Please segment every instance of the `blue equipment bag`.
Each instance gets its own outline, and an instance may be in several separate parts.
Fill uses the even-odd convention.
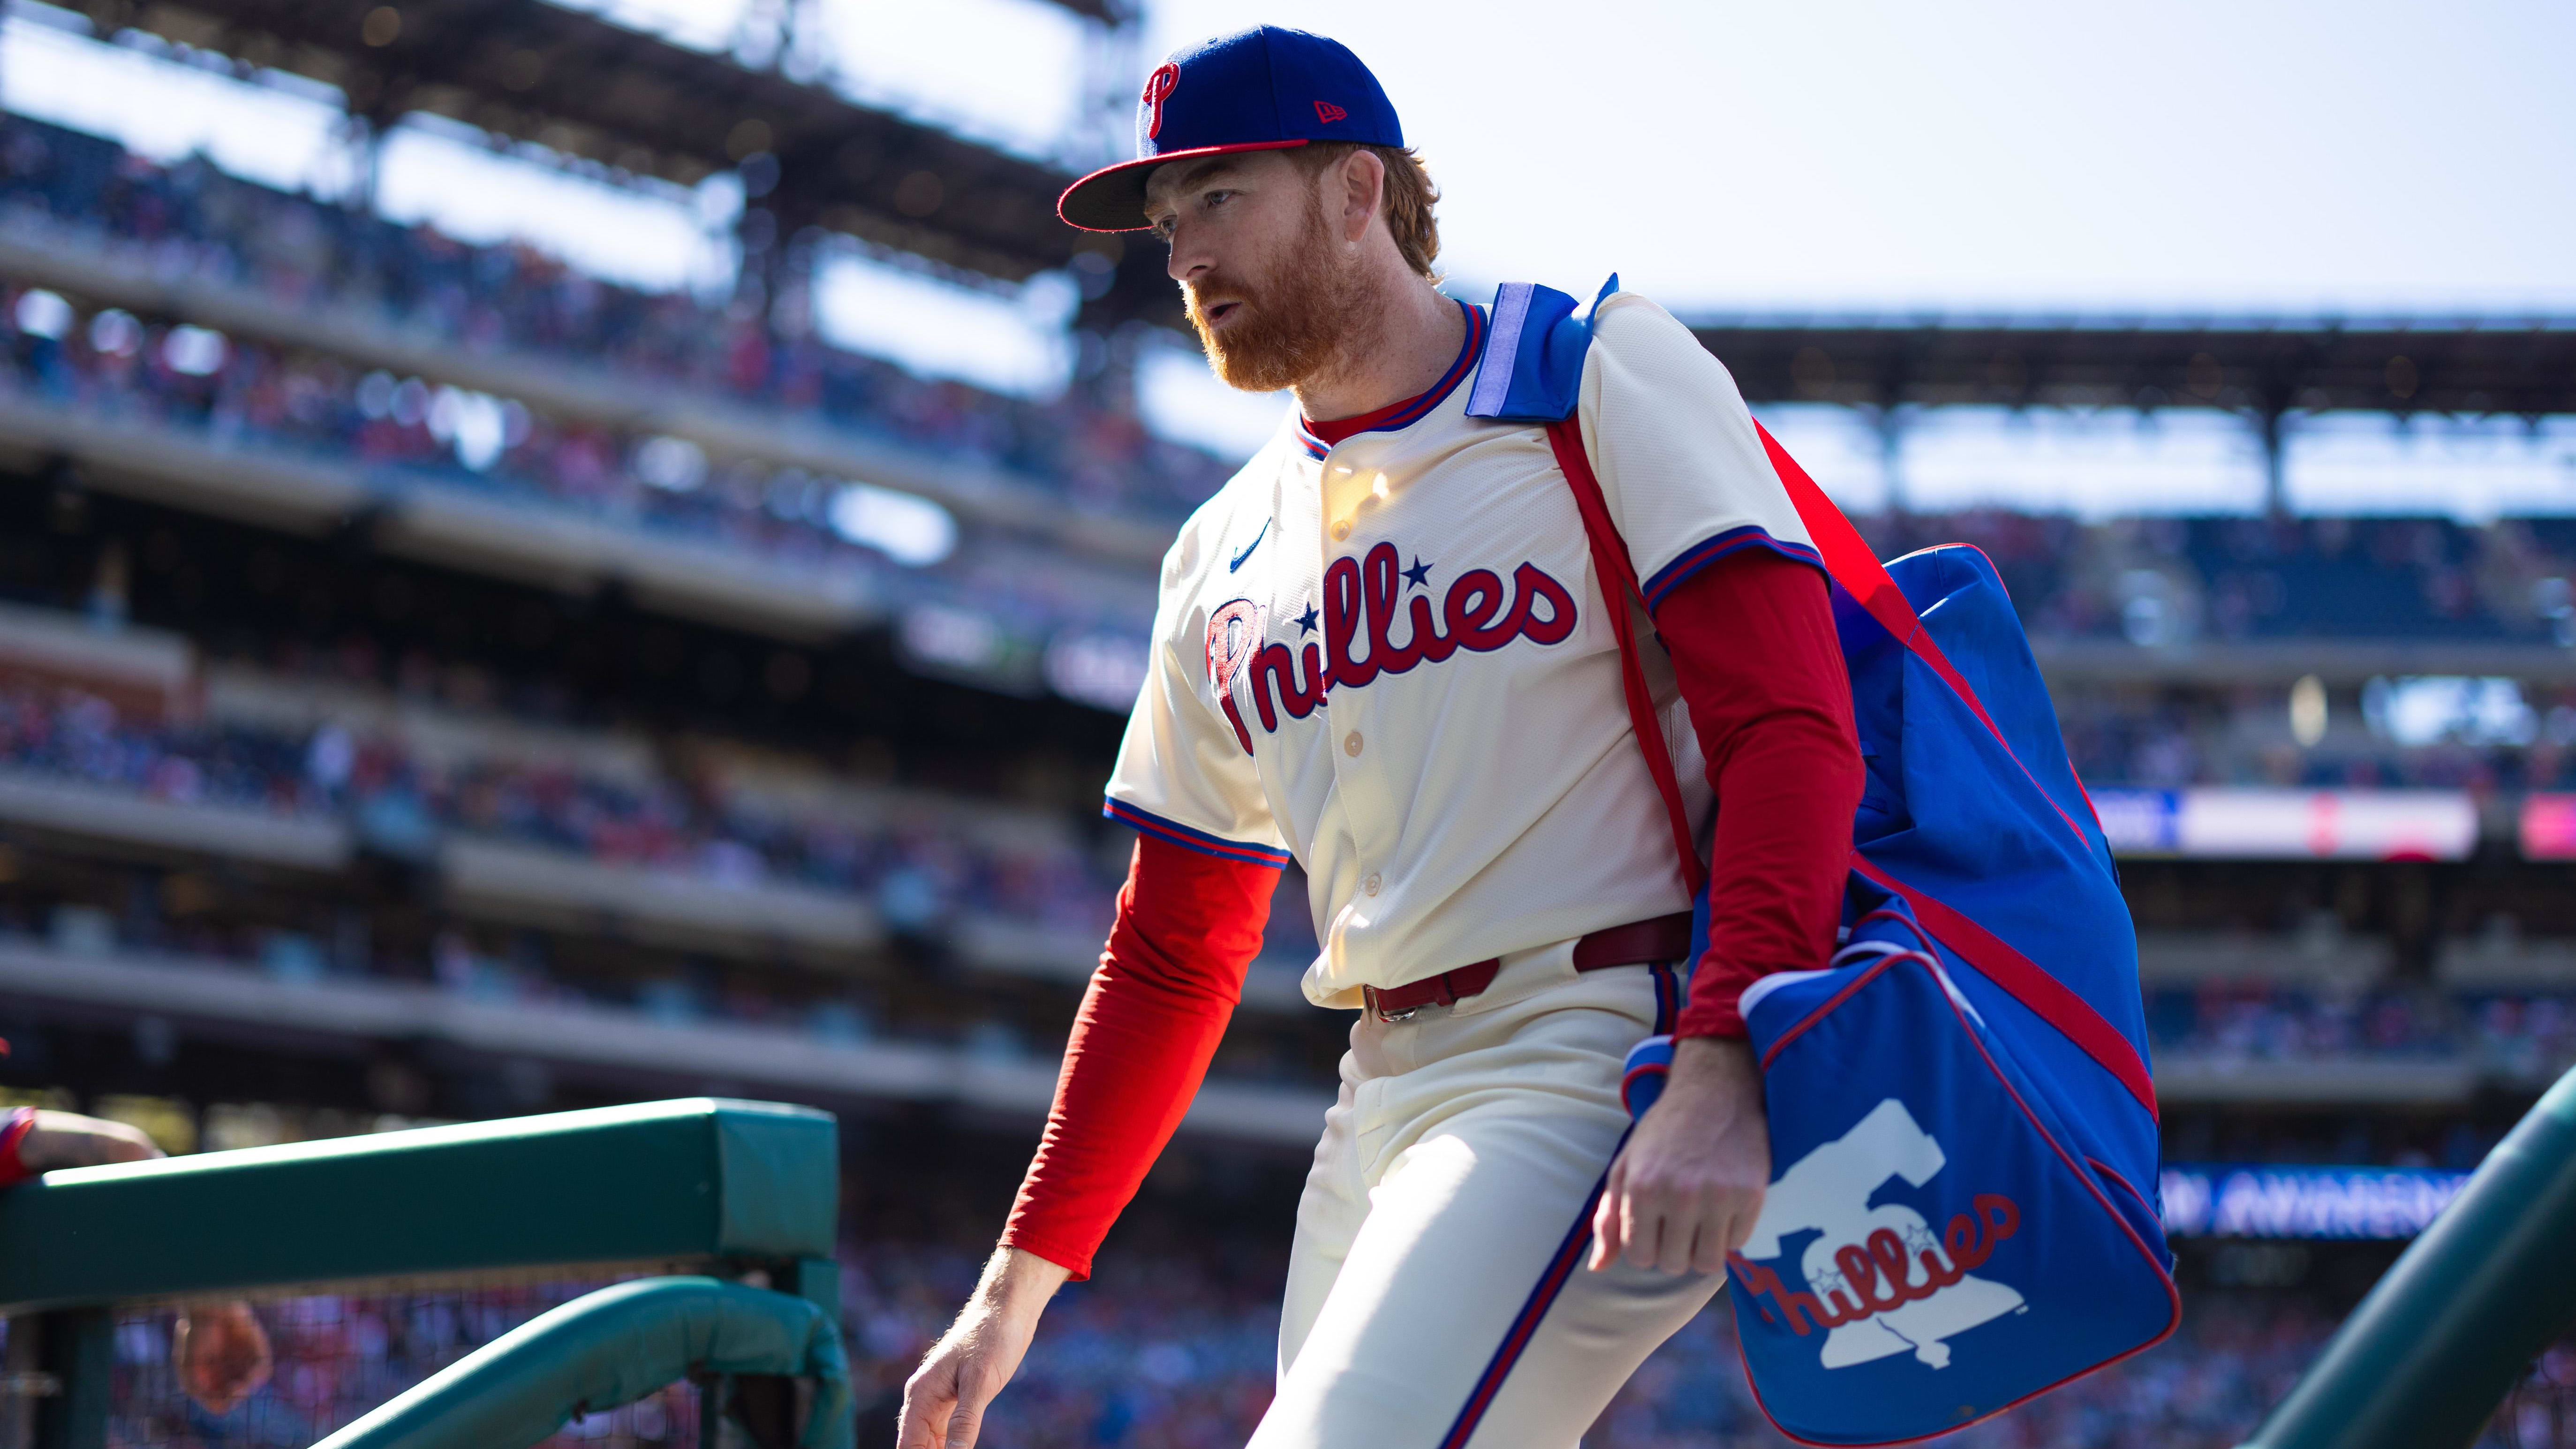
[[[1735,1324],[1757,1398],[1778,1429],[1803,1443],[1894,1444],[1957,1430],[2163,1340],[2180,1312],[2156,1197],[2159,1149],[2131,922],[2097,818],[2065,755],[2054,712],[2004,587],[1982,552],[1962,544],[1923,550],[1886,565],[1766,430],[1761,439],[1826,568],[1866,771],[1844,913],[1844,944],[1825,968],[1767,976],[1740,1003],[1764,1075],[1774,1174],[1754,1235],[1730,1261]],[[1631,607],[1613,609],[1633,724],[1666,803],[1705,937],[1705,878],[1636,654],[1643,601],[1572,414],[1589,327],[1565,294],[1513,283],[1495,305],[1519,325],[1490,341],[1484,365],[1511,367],[1509,394],[1476,414],[1543,423],[1581,509],[1606,595],[1623,586]],[[1671,1060],[1670,1039],[1653,1037],[1631,1053],[1625,1087],[1632,1113],[1650,1106]]]

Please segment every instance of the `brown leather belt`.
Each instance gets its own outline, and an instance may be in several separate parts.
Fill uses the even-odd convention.
[[[1620,966],[1680,960],[1688,952],[1693,917],[1688,911],[1593,931],[1575,942],[1572,965],[1578,973]],[[1500,970],[1500,958],[1490,958],[1392,988],[1364,987],[1367,1010],[1386,1020],[1400,1020],[1429,1005],[1450,1005],[1488,989]]]

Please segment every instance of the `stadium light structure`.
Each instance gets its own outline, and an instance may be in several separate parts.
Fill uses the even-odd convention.
[[[2424,413],[2534,418],[2576,413],[2576,317],[2417,319],[2118,317],[1952,318],[1770,316],[1699,317],[1692,330],[1730,368],[1749,403],[1828,403],[1860,409],[1879,418],[1890,454],[1905,409],[1943,406],[2220,409],[2248,419],[2260,433],[2267,464],[2267,501],[2276,512],[2284,509],[2284,423],[2292,414],[2350,410],[2407,416]]]
[[[692,187],[712,174],[740,169],[746,177],[748,268],[783,255],[798,231],[817,226],[979,276],[1017,282],[1039,272],[1076,265],[1086,280],[1088,326],[1141,319],[1180,326],[1179,306],[1154,259],[1062,226],[1052,204],[1074,174],[866,105],[778,68],[759,68],[552,4],[491,5],[457,0],[185,0],[181,3],[99,0],[86,8],[102,36],[128,27],[255,66],[302,75],[340,88],[352,113],[380,134],[405,114],[422,110],[623,172]],[[1108,26],[1132,29],[1135,7],[1124,0],[1056,0],[1068,10]]]

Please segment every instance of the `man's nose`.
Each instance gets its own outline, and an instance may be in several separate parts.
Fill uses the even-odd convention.
[[[1171,235],[1167,274],[1176,281],[1188,283],[1213,269],[1213,261],[1186,228],[1176,227]]]

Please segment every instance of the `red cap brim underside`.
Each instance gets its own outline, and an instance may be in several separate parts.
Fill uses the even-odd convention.
[[[1058,215],[1069,225],[1091,232],[1120,232],[1149,229],[1143,214],[1148,176],[1154,167],[1200,158],[1254,151],[1284,149],[1309,144],[1305,137],[1284,140],[1241,143],[1185,149],[1119,163],[1088,174],[1071,185],[1059,198]]]

